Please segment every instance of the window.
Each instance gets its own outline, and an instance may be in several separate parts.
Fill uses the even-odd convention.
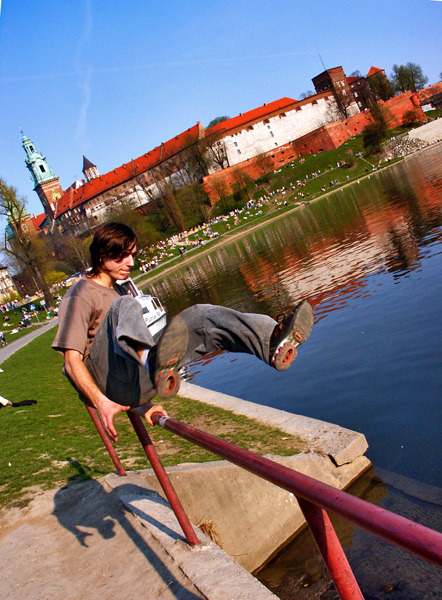
[[[236,142],[234,142],[234,146],[237,147],[238,145],[238,143]]]
[[[239,149],[237,150],[238,154],[241,154],[241,150]]]
[[[274,137],[274,134],[271,130],[270,133],[271,137]]]
[[[31,152],[34,152],[34,149],[32,145],[29,147]]]
[[[45,171],[45,169],[43,165],[39,165],[41,172],[44,173]]]

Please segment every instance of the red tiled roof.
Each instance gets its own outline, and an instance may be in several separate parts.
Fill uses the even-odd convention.
[[[366,77],[368,78],[376,73],[382,72],[385,70],[372,66],[369,71]]]
[[[353,83],[358,80],[363,79],[363,77],[359,76],[356,77],[350,76],[348,78],[347,76],[347,81],[349,84]]]
[[[30,219],[36,231],[37,230],[38,230],[42,224],[46,217],[46,213],[42,213],[42,214],[32,217]]]
[[[442,82],[440,82],[433,85],[418,91],[417,94],[420,103],[423,103],[437,94],[442,93]]]
[[[186,137],[198,135],[199,129],[199,123],[184,132],[137,158],[131,160],[127,163],[109,172],[87,182],[77,189],[69,188],[61,197],[57,203],[55,218],[67,211],[80,205],[89,199],[94,197],[146,171],[167,158],[177,153],[186,147]]]
[[[246,124],[248,122],[261,119],[270,113],[283,109],[285,109],[290,106],[299,102],[290,98],[285,97],[264,105],[252,110],[222,122],[206,130],[206,136],[216,132],[224,131],[236,128]]]

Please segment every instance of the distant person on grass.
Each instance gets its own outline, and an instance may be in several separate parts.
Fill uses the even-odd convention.
[[[252,354],[278,370],[285,370],[291,365],[297,354],[296,347],[306,341],[314,324],[311,306],[304,300],[287,316],[282,315],[277,321],[266,315],[239,312],[225,307],[205,304],[192,306],[170,320],[157,339],[153,338],[143,319],[142,307],[133,296],[126,295],[117,282],[128,278],[137,252],[136,236],[130,228],[120,223],[111,223],[103,226],[96,232],[90,247],[91,269],[66,293],[60,306],[58,331],[52,347],[64,354],[64,372],[77,391],[82,401],[97,409],[101,421],[111,440],[118,440],[113,420],[117,413],[133,409],[142,414],[150,425],[153,412],[166,413],[162,407],[151,403],[154,396],[167,397],[178,392],[179,380],[178,369],[199,357],[216,350],[222,350]],[[166,384],[171,373],[176,375],[176,384],[172,389]]]

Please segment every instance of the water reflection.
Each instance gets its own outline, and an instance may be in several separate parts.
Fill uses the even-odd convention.
[[[208,302],[274,315],[287,310],[304,297],[314,305],[315,325],[311,336],[290,370],[280,374],[250,356],[222,354],[203,360],[194,366],[194,383],[245,399],[338,424],[364,433],[369,443],[368,457],[383,477],[367,484],[366,499],[442,532],[442,482],[441,457],[442,321],[442,168],[442,148],[441,144],[343,190],[312,203],[212,252],[150,287],[174,314],[195,302]],[[342,522],[339,527],[357,578],[368,597],[435,598],[442,583],[438,569]],[[313,549],[313,543],[307,532],[300,543],[279,557],[262,577],[283,598],[300,598],[304,589],[321,593],[327,583],[320,558]],[[398,475],[408,482],[406,488],[396,485]]]
[[[308,298],[314,307],[315,325],[312,335],[290,370],[281,375],[248,356],[220,356],[198,367],[197,384],[260,403],[333,422],[365,433],[370,446],[368,456],[375,464],[442,487],[442,477],[437,458],[442,450],[442,441],[437,423],[441,417],[442,361],[440,350],[442,313],[441,257],[442,203],[441,149],[439,145],[377,174],[281,217],[243,237],[222,246],[150,286],[150,290],[161,298],[172,315],[194,303],[207,302],[274,315],[288,310],[301,299]],[[416,444],[417,431],[425,433]]]
[[[308,298],[315,304],[319,304],[326,298],[358,294],[364,278],[370,274],[386,271],[402,275],[419,266],[420,246],[431,241],[427,236],[442,225],[442,217],[440,209],[442,177],[431,171],[425,176],[417,169],[401,164],[352,187],[310,204],[234,242],[220,248],[150,287],[174,313],[196,302],[208,302],[235,307],[239,309],[273,313],[288,309],[299,299]],[[433,150],[439,159],[441,150]],[[430,160],[423,165],[428,170]]]
[[[341,518],[331,515],[331,520],[365,598],[376,600],[391,598],[395,600],[424,599],[436,598],[442,586],[442,573],[440,568],[425,562],[369,533],[360,530]],[[257,578],[283,600],[310,600],[314,598],[337,599],[329,576],[309,531],[305,529],[285,550],[258,573]],[[391,483],[386,483],[380,478],[368,473],[351,488],[351,493],[383,508],[403,515],[428,527],[435,528],[442,518],[442,496],[440,492],[429,490],[424,486],[417,486],[403,478],[398,478]]]

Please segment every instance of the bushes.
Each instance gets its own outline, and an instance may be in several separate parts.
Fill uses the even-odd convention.
[[[381,144],[383,140],[387,138],[387,128],[383,123],[379,122],[375,122],[366,126],[362,132],[364,148],[368,151],[369,154],[379,153]]]

